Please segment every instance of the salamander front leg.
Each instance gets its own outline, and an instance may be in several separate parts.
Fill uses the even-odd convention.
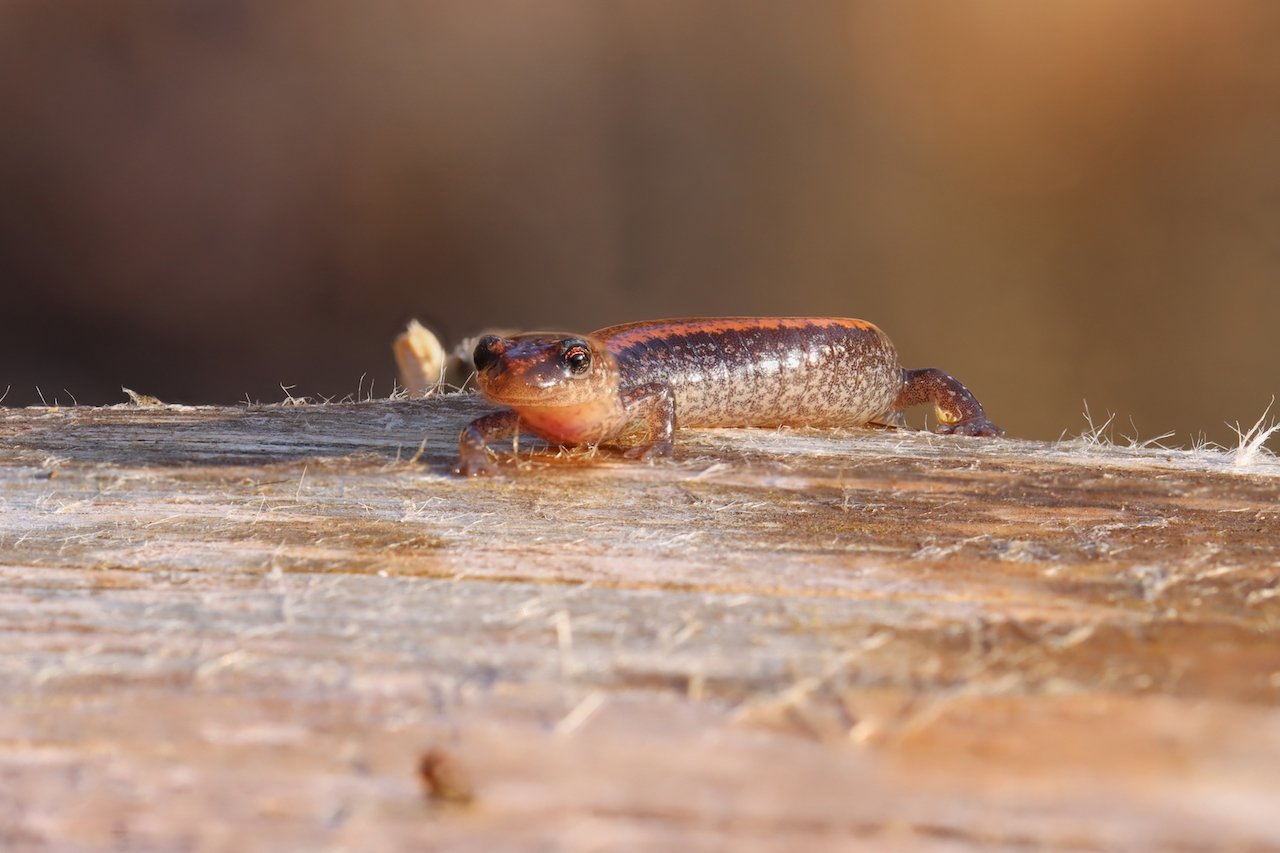
[[[936,368],[903,371],[904,384],[899,396],[889,411],[902,410],[918,404],[933,403],[939,422],[936,433],[996,437],[1004,435],[1004,431],[986,418],[982,407],[968,389],[950,375]]]
[[[514,410],[504,409],[479,418],[471,422],[462,432],[459,437],[459,458],[454,470],[455,474],[463,476],[493,476],[500,472],[489,458],[487,446],[489,442],[511,437],[519,432],[519,416]]]
[[[622,394],[622,403],[631,420],[643,420],[647,428],[647,434],[643,444],[628,450],[625,454],[628,458],[637,458],[645,460],[673,456],[673,435],[675,428],[675,411],[674,398],[668,386],[660,383],[651,383],[630,388]]]

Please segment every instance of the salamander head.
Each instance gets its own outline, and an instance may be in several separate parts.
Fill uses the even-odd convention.
[[[618,392],[618,371],[612,356],[600,342],[591,337],[556,333],[533,332],[504,338],[492,335],[481,337],[474,352],[478,386],[486,398],[495,403],[516,407],[572,406],[616,396]]]

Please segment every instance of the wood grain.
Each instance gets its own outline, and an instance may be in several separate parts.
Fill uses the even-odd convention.
[[[228,408],[137,407],[0,410],[0,848],[19,850],[830,850],[896,848],[927,850],[1280,850],[1280,465],[1269,455],[1242,467],[1230,453],[956,438],[895,430],[682,431],[674,463],[636,464],[606,450],[565,452],[526,441],[498,480],[460,480],[447,474],[460,426],[488,408],[471,396],[408,401]]]

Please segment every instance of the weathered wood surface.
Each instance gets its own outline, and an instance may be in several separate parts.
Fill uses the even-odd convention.
[[[1270,456],[1234,468],[1231,454],[937,437],[901,431],[684,431],[673,463],[638,465],[613,455],[536,450],[501,480],[459,481],[446,473],[459,427],[485,407],[471,397],[316,406],[0,410],[0,848],[12,850],[848,850],[1280,850],[1280,468]]]

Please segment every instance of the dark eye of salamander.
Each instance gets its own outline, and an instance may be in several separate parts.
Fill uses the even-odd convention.
[[[500,337],[493,335],[484,335],[477,343],[473,355],[473,361],[477,370],[482,372],[498,361],[503,348],[503,342]]]
[[[579,339],[566,339],[561,346],[561,362],[574,374],[583,374],[591,367],[591,351],[586,342]]]

